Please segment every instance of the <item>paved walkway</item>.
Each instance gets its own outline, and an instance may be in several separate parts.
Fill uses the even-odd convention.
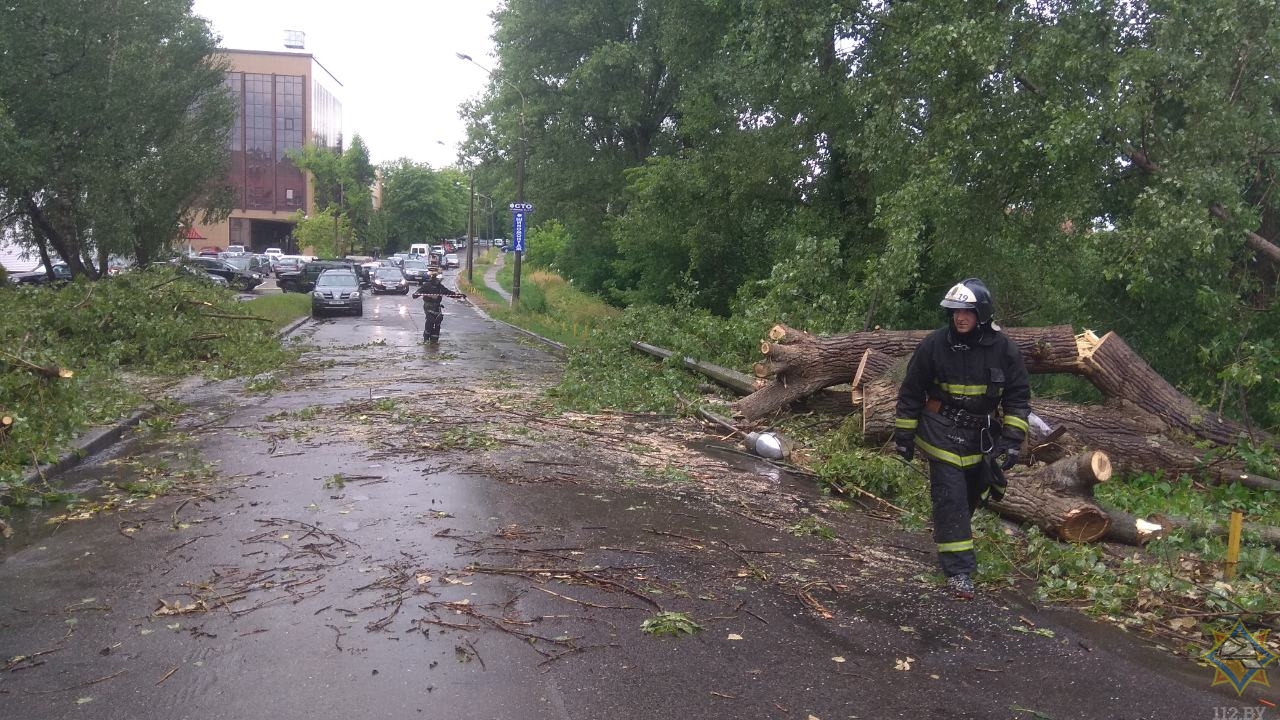
[[[497,274],[500,268],[502,268],[505,262],[506,253],[499,253],[494,263],[489,267],[484,276],[484,281],[487,286],[499,294],[507,303],[511,303],[512,297],[510,293],[500,286],[497,280]]]

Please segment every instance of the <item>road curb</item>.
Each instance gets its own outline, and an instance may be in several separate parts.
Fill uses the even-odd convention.
[[[515,330],[531,338],[539,341],[549,346],[563,356],[568,356],[568,347],[561,343],[528,330],[513,324],[494,317],[488,313],[478,303],[469,301],[472,308],[483,317],[491,321]]]
[[[47,480],[76,466],[85,458],[97,453],[117,442],[127,432],[154,413],[154,408],[136,412],[112,425],[98,427],[89,431],[76,440],[72,449],[65,453],[52,463],[41,465],[22,474],[22,484],[28,485],[43,478]]]
[[[74,441],[72,448],[51,463],[40,465],[24,472],[20,481],[25,485],[41,479],[47,480],[79,465],[84,459],[102,451],[119,441],[124,435],[145,420],[155,414],[155,403],[151,407],[137,411],[111,424],[91,428]],[[189,393],[211,382],[199,376],[195,376],[179,383],[162,395],[166,398]],[[313,318],[304,316],[281,329],[277,334],[279,339],[284,339]]]

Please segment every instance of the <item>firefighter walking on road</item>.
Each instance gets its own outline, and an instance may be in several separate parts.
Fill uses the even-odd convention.
[[[440,279],[440,272],[438,268],[431,268],[428,273],[428,277],[413,294],[413,298],[422,298],[425,315],[424,332],[424,343],[438,344],[443,318],[442,300],[445,296],[457,299],[464,299],[465,295],[449,290]]]
[[[939,563],[954,597],[967,600],[974,597],[973,575],[977,569],[971,530],[971,515],[986,498],[998,500],[1003,487],[1003,470],[1011,469],[1017,461],[1028,426],[1030,385],[1020,349],[1001,332],[994,320],[994,305],[991,294],[980,279],[970,278],[953,285],[940,304],[947,312],[948,325],[927,335],[911,357],[897,400],[894,437],[895,451],[909,462],[918,448],[930,463],[930,496]]]

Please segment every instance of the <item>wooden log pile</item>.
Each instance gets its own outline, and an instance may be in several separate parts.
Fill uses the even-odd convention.
[[[1035,328],[1007,328],[1003,331],[1019,347],[1030,374],[1065,373],[1085,378],[1105,397],[1104,403],[1086,405],[1033,397],[1031,410],[1054,429],[1050,437],[1033,427],[1024,456],[1025,465],[1010,473],[1009,489],[1004,499],[992,507],[1004,517],[1033,524],[1066,541],[1091,541],[1104,538],[1139,545],[1186,521],[1175,519],[1156,524],[1095,503],[1091,488],[1116,470],[1162,472],[1174,478],[1184,473],[1200,475],[1215,483],[1240,483],[1254,488],[1280,490],[1280,481],[1247,473],[1241,461],[1226,451],[1243,438],[1274,444],[1272,437],[1201,407],[1162,378],[1116,334],[1075,333],[1070,325]],[[752,421],[788,409],[834,386],[849,383],[851,404],[862,412],[864,440],[871,446],[887,444],[892,435],[898,387],[910,354],[929,331],[874,331],[822,337],[777,324],[760,346],[763,359],[753,367],[756,390],[735,403],[735,415]]]

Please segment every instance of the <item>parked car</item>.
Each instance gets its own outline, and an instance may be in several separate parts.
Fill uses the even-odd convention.
[[[284,256],[284,253],[281,248],[275,247],[269,247],[262,254],[270,258],[273,262],[277,259]]]
[[[291,255],[284,255],[276,259],[273,263],[273,270],[277,278],[286,273],[295,273],[300,271],[304,263],[303,259],[299,256]]]
[[[411,282],[415,282],[420,284],[427,279],[430,266],[427,261],[420,259],[408,259],[403,262],[402,270],[406,279]]]
[[[198,266],[182,262],[170,262],[159,261],[151,263],[151,267],[155,268],[174,267],[180,272],[200,281],[210,283],[223,288],[228,287],[227,280],[223,277],[206,272]]]
[[[221,258],[224,262],[246,272],[251,273],[257,276],[260,283],[266,279],[271,273],[271,263],[265,256],[245,254],[247,255],[229,256]]]
[[[43,285],[52,283],[57,284],[68,282],[73,278],[68,266],[64,263],[59,262],[52,265],[52,280],[48,270],[42,267],[26,272],[16,272],[8,274],[9,281],[16,284]]]
[[[460,265],[458,255],[455,253],[447,253],[444,257],[443,265],[447,268],[458,268]]]
[[[227,248],[226,252],[233,256],[240,256],[248,254],[247,246],[236,244],[230,244]]]
[[[283,292],[311,292],[314,288],[319,275],[329,269],[345,269],[356,274],[356,268],[352,263],[342,260],[314,260],[304,263],[299,271],[282,273],[278,275],[277,284]]]
[[[222,248],[219,246],[206,246],[201,248],[197,254],[197,256],[208,257],[217,257],[222,252]]]
[[[256,273],[248,272],[229,264],[225,261],[217,258],[202,257],[188,258],[185,262],[206,272],[223,278],[230,287],[247,292],[251,291],[263,282],[263,278]]]
[[[312,293],[311,310],[313,318],[330,311],[345,310],[359,316],[363,316],[363,299],[357,274],[351,269],[326,269],[318,275]]]
[[[373,294],[392,293],[407,294],[409,290],[409,283],[400,269],[395,267],[382,267],[374,270],[371,279],[371,290]]]

